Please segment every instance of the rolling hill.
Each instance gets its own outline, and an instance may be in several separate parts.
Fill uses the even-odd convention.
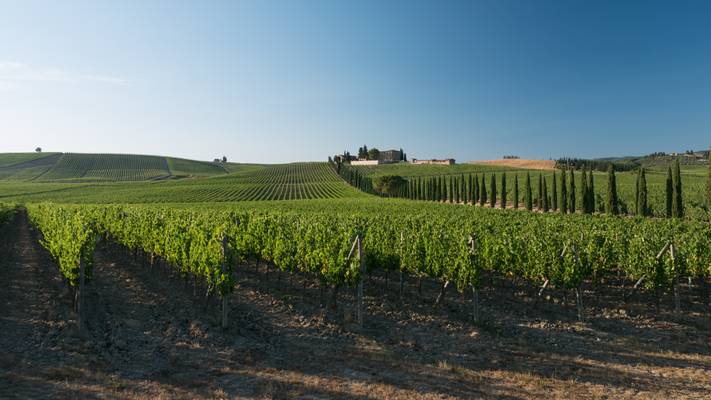
[[[142,155],[110,154],[51,153],[2,153],[0,157],[0,180],[50,182],[101,182],[158,180],[173,178],[198,177],[224,175],[229,172],[222,164],[169,157]]]

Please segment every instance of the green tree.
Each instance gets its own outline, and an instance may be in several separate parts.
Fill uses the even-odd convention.
[[[566,213],[568,212],[568,205],[567,188],[566,171],[562,169],[561,178],[561,182],[560,189],[561,193],[560,202],[560,207],[561,213],[565,214]]]
[[[485,175],[482,175],[482,178],[480,188],[480,206],[484,206],[486,204],[487,200],[487,195],[486,184]]]
[[[551,197],[552,201],[552,207],[551,207],[553,211],[557,211],[558,207],[558,200],[557,195],[558,197],[557,188],[557,178],[555,170],[553,173],[552,182],[552,193]]]
[[[574,214],[576,211],[576,188],[574,170],[572,167],[570,170],[570,193],[569,208],[570,212]]]
[[[672,172],[671,167],[668,167],[668,171],[666,181],[665,187],[666,201],[666,218],[672,218],[673,189],[673,185]]]
[[[525,198],[526,208],[528,211],[532,211],[533,209],[532,189],[531,186],[530,174],[531,173],[527,172],[525,183],[524,192],[525,190]]]
[[[547,186],[547,179],[543,177],[542,189],[542,193],[543,201],[542,199],[543,205],[543,210],[544,212],[548,212],[550,207],[549,202]]]
[[[544,197],[543,191],[542,178],[542,174],[539,173],[538,177],[537,196],[538,194],[536,201],[536,207],[539,211],[543,209],[543,195]]]
[[[490,183],[491,189],[490,194],[491,192],[490,199],[490,204],[491,208],[495,208],[496,204],[497,195],[496,180],[495,174],[492,174],[490,178]]]
[[[504,172],[502,176],[501,187],[501,207],[502,209],[506,209],[507,203],[507,192],[506,194],[507,188],[506,177],[506,173]]]
[[[380,153],[378,149],[377,148],[373,148],[369,150],[367,150],[368,159],[371,160],[378,160],[379,158]]]
[[[591,213],[594,213],[596,209],[596,205],[594,185],[593,170],[591,167],[589,170],[589,181],[588,186],[589,198],[589,202]]]
[[[581,177],[581,199],[582,205],[581,209],[582,213],[586,214],[590,213],[590,209],[588,201],[589,197],[588,189],[587,184],[587,171],[583,167]]]
[[[514,176],[513,202],[513,205],[514,209],[518,209],[519,205],[519,193],[518,176],[516,173]]]
[[[473,199],[472,204],[477,204],[475,203],[479,202],[480,196],[480,191],[478,174],[475,174],[473,181],[474,181],[474,195]]]
[[[636,214],[643,217],[649,215],[648,198],[647,186],[646,177],[646,173],[644,168],[640,168],[638,174],[637,188],[636,205]]]
[[[403,177],[396,175],[383,175],[385,176],[376,177],[373,182],[374,188],[376,192],[390,197],[398,195],[401,191],[404,186],[408,183]]]
[[[677,159],[674,164],[673,183],[672,213],[673,217],[678,218],[682,218],[684,213],[683,201],[682,194],[682,186],[680,168],[679,160]]]
[[[608,192],[607,205],[606,210],[608,214],[615,215],[619,215],[619,207],[617,193],[616,179],[614,169],[611,163],[608,168]]]

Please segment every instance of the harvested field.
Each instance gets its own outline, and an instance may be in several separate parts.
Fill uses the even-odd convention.
[[[492,160],[470,161],[470,164],[494,166],[508,167],[525,169],[540,170],[551,170],[555,169],[555,160],[538,160],[516,159],[501,159],[499,160]]]

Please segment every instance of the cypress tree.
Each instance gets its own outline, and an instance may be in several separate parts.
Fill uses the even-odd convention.
[[[543,211],[548,213],[549,209],[549,203],[547,185],[547,179],[543,178],[542,188],[543,190]]]
[[[466,198],[465,198],[467,190],[466,192],[465,188],[464,175],[462,174],[463,175],[459,175],[459,201],[466,203]]]
[[[650,212],[648,204],[648,196],[646,176],[646,172],[644,168],[641,168],[640,176],[639,181],[638,206],[637,214],[641,216],[649,216]]]
[[[607,205],[606,210],[608,214],[615,215],[619,215],[618,199],[617,194],[616,179],[613,166],[612,164],[609,164],[608,169],[608,192]]]
[[[468,203],[469,199],[469,188],[467,184],[470,181],[464,179],[464,177],[462,174],[462,178],[461,178],[463,183],[462,188],[462,192],[463,196],[462,201],[466,204]]]
[[[469,179],[468,185],[469,193],[468,198],[469,202],[474,202],[474,195],[473,178],[472,174],[469,174],[468,181]]]
[[[589,198],[589,202],[591,213],[594,213],[596,209],[595,202],[594,180],[593,176],[593,172],[592,168],[590,168],[589,173],[589,181],[588,186]]]
[[[635,186],[634,211],[636,215],[640,216],[644,213],[641,211],[640,204],[640,185],[641,181],[642,167],[640,167],[639,169],[638,167],[638,172],[635,184]]]
[[[570,194],[569,192],[570,198],[569,205],[570,213],[575,213],[576,211],[576,188],[574,170],[572,167],[570,170]]]
[[[673,188],[673,183],[671,167],[668,167],[668,171],[665,188],[666,188],[666,218],[672,218]]]
[[[542,178],[542,174],[539,174],[538,177],[538,188],[537,186],[538,191],[538,195],[536,203],[536,206],[538,210],[542,210],[543,208],[543,198],[544,194],[543,193]]]
[[[557,188],[557,178],[555,170],[553,173],[552,182],[552,193],[551,197],[552,201],[552,207],[551,207],[553,211],[557,211],[558,207]]]
[[[682,188],[679,160],[677,159],[674,166],[673,183],[673,188],[672,211],[673,217],[678,218],[682,218],[684,213],[683,207]]]
[[[581,178],[581,199],[582,205],[581,209],[582,213],[586,214],[590,213],[590,210],[588,201],[589,195],[588,196],[587,178],[587,174],[585,169],[583,167]]]
[[[514,176],[514,180],[513,201],[513,205],[514,209],[518,209],[519,205],[519,193],[518,176],[516,173]]]
[[[506,209],[507,203],[507,196],[506,189],[507,191],[506,177],[506,173],[504,172],[502,176],[501,191],[501,207],[502,209]]]
[[[530,174],[531,173],[527,172],[524,189],[525,191],[525,200],[526,208],[528,211],[532,211],[533,209],[532,189],[531,186]]]
[[[492,174],[490,180],[491,189],[490,194],[491,192],[490,198],[490,202],[491,208],[495,208],[496,204],[497,193],[496,182],[495,174]]]
[[[561,213],[565,214],[568,210],[567,205],[568,200],[567,193],[567,188],[566,171],[562,170],[561,176],[561,180],[560,191],[561,191],[560,204]]]
[[[482,175],[482,178],[480,188],[480,206],[484,206],[486,204],[487,200],[487,193],[486,186],[485,175]]]
[[[474,193],[473,204],[475,204],[479,202],[480,196],[480,191],[478,174],[475,174],[474,179]]]

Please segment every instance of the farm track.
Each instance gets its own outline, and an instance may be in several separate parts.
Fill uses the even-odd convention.
[[[709,398],[711,391],[711,353],[706,345],[711,338],[708,307],[698,303],[683,303],[689,315],[675,323],[665,310],[657,317],[644,316],[640,306],[650,303],[646,297],[631,305],[632,316],[621,313],[616,291],[605,291],[596,312],[590,308],[590,323],[574,323],[574,310],[549,301],[533,307],[523,285],[512,293],[498,283],[481,291],[483,323],[479,328],[468,323],[469,299],[449,293],[444,308],[431,307],[438,290],[436,281],[424,280],[422,300],[417,295],[417,281],[408,278],[403,304],[397,298],[397,276],[390,274],[390,289],[385,291],[383,274],[366,279],[366,330],[358,330],[351,322],[352,292],[342,289],[336,310],[319,306],[319,287],[309,279],[302,299],[303,277],[295,276],[291,286],[287,274],[255,274],[253,265],[239,267],[236,294],[231,297],[230,329],[224,332],[217,327],[216,302],[193,297],[193,285],[158,263],[152,268],[112,243],[97,246],[94,279],[88,286],[87,334],[83,337],[77,333],[68,294],[49,255],[36,242],[23,213],[2,231],[0,279],[3,283],[0,346],[0,398],[268,398],[423,399],[468,398]]]

